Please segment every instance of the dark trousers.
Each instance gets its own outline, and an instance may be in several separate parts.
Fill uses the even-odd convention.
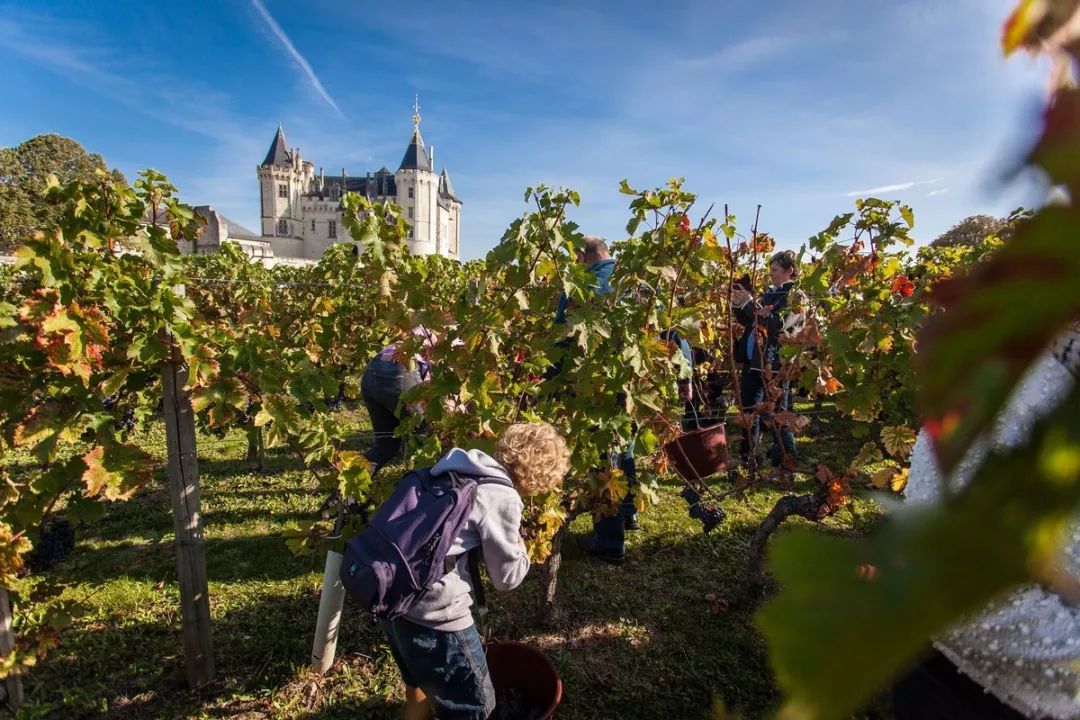
[[[999,700],[970,678],[960,672],[954,664],[941,654],[936,651],[902,679],[894,685],[892,696],[895,720],[1024,720],[1024,716]]]
[[[620,453],[618,459],[618,465],[626,477],[630,490],[620,503],[617,512],[611,516],[606,516],[598,519],[594,518],[594,530],[598,545],[601,549],[623,555],[625,551],[625,528],[626,518],[633,516],[636,512],[634,504],[634,488],[637,483],[636,465],[633,452],[633,442],[628,448]]]
[[[753,362],[743,365],[740,381],[740,395],[741,407],[747,411],[764,401],[766,388],[762,371]],[[761,440],[761,416],[755,416],[749,434],[745,430],[740,443],[740,452],[744,459],[750,456],[751,447],[759,448]],[[781,383],[783,393],[776,407],[780,411],[790,411],[792,407],[791,384],[788,380]],[[794,434],[788,427],[779,430],[780,440],[784,449],[794,457],[796,454]],[[781,458],[781,449],[774,443],[769,453],[772,465],[779,466]],[[779,365],[777,361],[774,371],[778,369]]]
[[[376,358],[369,363],[362,376],[361,385],[362,398],[369,415],[375,436],[374,445],[365,453],[365,457],[378,468],[394,459],[401,450],[403,439],[393,436],[404,414],[399,415],[398,405],[402,394],[420,382],[419,372],[408,370],[396,362]]]

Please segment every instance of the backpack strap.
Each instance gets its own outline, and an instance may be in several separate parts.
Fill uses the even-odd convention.
[[[487,621],[488,609],[480,568],[482,549],[478,545],[467,552],[467,563],[477,611],[477,622],[479,634],[484,641],[488,640],[490,633],[490,628]]]
[[[486,642],[490,634],[490,629],[487,622],[488,610],[480,567],[482,560],[482,547],[478,546],[467,551],[467,569],[471,582],[472,592],[477,612],[477,626],[482,639]],[[497,484],[513,488],[513,483],[504,478],[496,476],[464,476],[475,481],[476,485],[472,498],[474,502],[476,489],[481,485],[490,484]],[[460,484],[463,476],[457,473],[453,471],[448,471],[456,486]],[[447,572],[452,571],[457,564],[448,562]]]

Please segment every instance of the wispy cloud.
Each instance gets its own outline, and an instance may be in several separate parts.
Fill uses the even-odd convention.
[[[681,69],[687,71],[732,72],[770,61],[795,50],[804,49],[809,45],[839,42],[844,37],[841,33],[834,31],[814,34],[798,34],[762,35],[735,42],[707,55],[682,60],[678,62]]]
[[[927,193],[927,197],[933,197],[945,194],[945,193],[949,192],[949,188],[941,188],[943,189],[938,189]]]
[[[334,100],[329,94],[305,57],[299,52],[283,29],[266,8],[261,0],[251,0],[253,5],[271,30],[281,42],[287,52],[297,64],[306,76],[313,88],[323,99],[329,105],[343,118],[344,115]]]
[[[265,135],[253,136],[251,118],[232,115],[233,98],[221,90],[191,82],[145,65],[138,73],[125,69],[125,52],[94,31],[93,27],[30,13],[15,19],[0,18],[0,51],[10,52],[73,83],[86,87],[102,98],[162,125],[162,136],[175,136],[174,128],[203,137],[194,147],[205,149],[205,154],[196,150],[188,156],[199,168],[196,172],[184,163],[177,163],[165,153],[132,158],[126,155],[125,142],[117,143],[111,150],[80,137],[90,150],[104,153],[108,162],[119,166],[132,180],[136,172],[150,165],[164,172],[182,189],[183,200],[195,203],[212,203],[243,224],[258,227],[250,197],[255,180],[250,163],[260,157],[271,134],[268,126]]]
[[[756,64],[782,54],[798,41],[791,38],[775,36],[762,36],[741,41],[727,46],[711,54],[681,61],[681,68],[689,71],[702,70],[717,71],[737,69]]]
[[[874,195],[888,194],[910,189],[916,186],[934,184],[940,182],[940,179],[930,179],[932,180],[914,181],[885,185],[863,190],[852,191],[845,193],[845,197],[852,197]]]

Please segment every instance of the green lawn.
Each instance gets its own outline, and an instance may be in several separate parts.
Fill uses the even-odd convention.
[[[243,445],[222,445],[219,438],[204,437],[200,446],[202,496],[218,680],[197,694],[184,687],[172,523],[164,472],[133,500],[110,507],[103,521],[79,528],[75,553],[52,573],[88,599],[90,611],[65,633],[62,644],[27,679],[28,702],[21,718],[397,718],[403,689],[388,650],[374,627],[347,600],[336,664],[326,677],[307,671],[321,586],[322,556],[292,556],[279,535],[288,522],[310,518],[322,499],[312,479],[290,457],[271,449],[268,473],[254,474],[245,469]],[[545,649],[561,672],[566,687],[560,718],[705,718],[716,698],[750,718],[766,716],[779,700],[768,665],[764,640],[754,627],[743,591],[747,550],[755,526],[780,494],[770,490],[755,493],[746,504],[728,500],[729,520],[709,537],[688,516],[675,484],[663,487],[662,503],[642,517],[643,531],[631,534],[627,560],[621,567],[598,563],[580,554],[570,538],[561,575],[560,601],[566,616],[558,631],[542,631],[532,623],[538,593],[535,572],[517,592],[491,597],[495,636],[530,641]],[[799,439],[803,466],[851,455],[858,446],[843,423],[824,415],[815,422],[815,437]],[[862,532],[877,514],[869,501],[859,501],[821,527],[825,532]],[[163,456],[163,432],[146,435],[145,446]],[[886,718],[881,701],[858,718]],[[571,528],[576,535],[587,531],[588,520],[581,517]]]

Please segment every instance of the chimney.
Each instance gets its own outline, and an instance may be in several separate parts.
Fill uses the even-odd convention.
[[[435,149],[433,143],[429,148],[429,163],[433,173],[435,171],[434,152]]]

